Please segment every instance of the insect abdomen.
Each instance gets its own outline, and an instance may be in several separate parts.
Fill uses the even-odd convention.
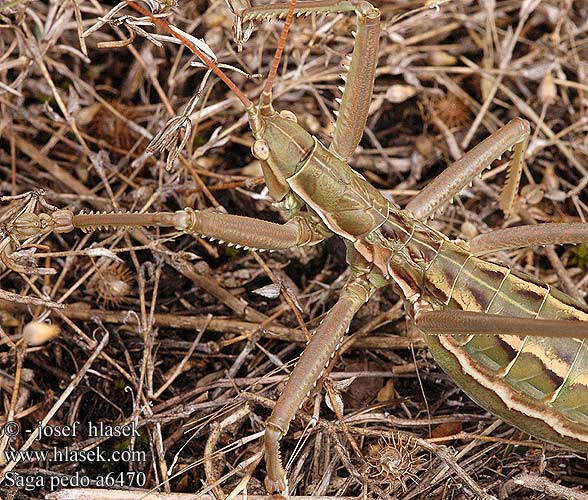
[[[585,340],[565,338],[466,335],[437,337],[423,332],[437,362],[469,396],[485,408],[517,427],[552,442],[579,449],[588,449],[588,346]],[[433,307],[444,307],[516,317],[529,317],[537,320],[539,329],[541,319],[563,319],[588,321],[588,309],[565,294],[529,276],[477,258],[455,245],[447,243],[433,260],[424,275],[425,299],[429,299]]]

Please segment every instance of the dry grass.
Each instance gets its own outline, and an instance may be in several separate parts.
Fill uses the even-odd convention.
[[[3,498],[38,498],[50,491],[51,479],[60,478],[66,486],[77,476],[95,480],[110,473],[144,472],[145,487],[180,493],[209,490],[219,499],[250,474],[249,494],[262,494],[263,465],[252,469],[262,446],[260,435],[274,399],[303,346],[304,337],[287,302],[253,293],[271,281],[255,256],[166,231],[138,230],[123,232],[39,236],[25,248],[1,245],[13,268],[0,273],[0,389],[4,415],[29,430],[41,420],[54,428],[81,422],[77,437],[47,437],[40,442],[21,432],[12,440],[0,439],[1,450],[125,450],[146,451],[146,461],[102,462],[91,460],[1,462],[2,468],[45,484],[30,491],[1,486]],[[144,154],[148,143],[197,91],[203,70],[189,66],[188,52],[168,43],[162,49],[139,37],[128,48],[97,48],[97,44],[128,37],[125,27],[103,27],[85,39],[87,57],[79,35],[112,7],[95,2],[34,2],[18,0],[0,6],[0,193],[14,195],[41,188],[50,204],[74,210],[175,210],[183,207],[214,208],[275,221],[285,220],[265,195],[249,150],[252,140],[240,106],[220,82],[209,83],[192,118],[193,130],[171,173],[165,170],[166,156]],[[533,130],[516,215],[506,221],[495,205],[506,163],[500,162],[431,224],[451,236],[464,238],[499,227],[533,222],[586,220],[588,48],[586,2],[509,0],[494,2],[452,2],[393,21],[420,3],[379,1],[384,21],[374,99],[364,139],[352,162],[363,175],[402,206],[446,165],[510,119],[519,115],[530,121]],[[331,385],[342,396],[347,434],[319,393],[303,407],[282,444],[288,459],[298,445],[289,473],[293,493],[318,499],[334,497],[468,499],[485,493],[500,498],[572,498],[565,488],[588,487],[588,470],[584,458],[551,446],[512,447],[506,440],[525,438],[469,401],[435,365],[420,339],[406,338],[402,302],[386,288],[361,310],[353,324],[354,341],[332,371]],[[331,16],[294,22],[276,90],[276,107],[291,109],[319,139],[328,144],[341,55],[351,51],[353,18]],[[336,299],[347,273],[343,246],[335,240],[314,248],[262,255],[264,262],[295,294],[312,329]],[[252,73],[265,73],[280,27],[266,22],[238,54],[231,38],[232,17],[224,2],[182,1],[169,21],[189,32],[204,37],[221,61]],[[582,298],[588,288],[586,246],[504,252],[496,258]],[[32,320],[50,320],[62,329],[58,340],[25,350],[19,339],[24,326]],[[89,422],[136,425],[140,437],[89,437]],[[407,472],[395,483],[384,476],[399,451]],[[258,94],[260,82],[229,73],[251,97]],[[113,488],[142,486],[143,475],[125,476]],[[0,208],[0,222],[5,223],[17,201],[5,200]],[[366,459],[355,455],[347,436],[353,437]]]

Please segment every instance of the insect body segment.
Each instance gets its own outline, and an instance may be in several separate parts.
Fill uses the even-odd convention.
[[[536,336],[541,334],[541,320],[576,320],[578,339],[507,335],[479,336],[473,328],[470,335],[465,328],[461,335],[430,335],[427,328],[421,328],[437,363],[454,378],[460,387],[478,403],[510,423],[546,440],[581,450],[588,450],[588,437],[585,430],[588,419],[588,396],[586,350],[588,308],[559,291],[524,274],[512,270],[505,266],[488,262],[473,256],[461,248],[447,241],[429,266],[423,281],[423,298],[435,309],[445,309],[449,312],[455,311],[454,321],[459,322],[461,310],[478,313],[480,321],[491,321],[496,316],[526,318],[536,322]]]
[[[307,161],[288,181],[290,187],[309,207],[317,213],[331,231],[352,241],[366,235],[384,223],[389,213],[389,202],[359,174],[346,163],[334,156],[319,142],[315,139],[315,146]]]
[[[315,143],[313,137],[299,125],[289,117],[285,118],[279,113],[275,112],[272,107],[252,111],[253,115],[250,119],[256,139],[251,151],[260,161],[265,178],[268,179],[268,188],[272,197],[277,201],[281,201],[290,190],[286,179],[298,171],[312,152]]]

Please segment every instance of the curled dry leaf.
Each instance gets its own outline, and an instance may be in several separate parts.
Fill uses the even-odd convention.
[[[456,57],[444,51],[432,51],[429,56],[429,64],[436,66],[450,66],[454,65],[459,61]]]
[[[280,294],[281,288],[280,284],[271,283],[272,284],[253,290],[253,293],[257,294],[266,298],[273,299],[278,298]]]

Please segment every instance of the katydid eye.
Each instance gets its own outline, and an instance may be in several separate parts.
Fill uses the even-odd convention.
[[[258,139],[253,143],[251,150],[254,157],[260,160],[266,160],[270,157],[270,152],[269,147],[266,141],[262,139]]]
[[[297,118],[295,114],[292,111],[288,110],[283,110],[279,112],[279,113],[281,117],[294,122],[297,123]]]

